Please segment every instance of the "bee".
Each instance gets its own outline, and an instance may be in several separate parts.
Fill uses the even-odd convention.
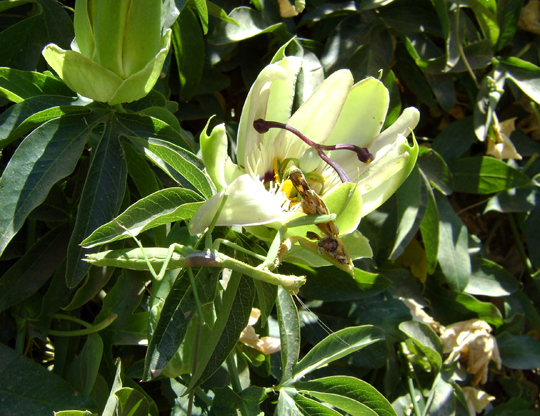
[[[316,233],[308,232],[307,237],[311,239],[319,239],[317,244],[319,252],[331,260],[338,263],[346,268],[351,272],[354,267],[353,263],[344,245],[339,236],[339,230],[337,226],[333,221],[315,224],[324,235],[321,239]],[[308,215],[329,215],[330,212],[324,201],[315,191],[311,189],[300,169],[293,169],[289,174],[289,178],[296,189],[302,200],[301,205],[303,212]]]

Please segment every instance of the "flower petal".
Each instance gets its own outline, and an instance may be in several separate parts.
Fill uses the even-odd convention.
[[[302,105],[291,118],[287,124],[291,125],[303,133],[306,137],[315,142],[321,144],[326,142],[339,118],[343,106],[353,83],[353,79],[349,70],[341,70],[335,72],[326,79]],[[304,142],[290,132],[281,130],[276,138],[280,145],[287,147],[281,152],[287,157],[301,157],[307,146]]]
[[[362,147],[380,133],[383,124],[388,110],[389,102],[389,92],[382,82],[372,77],[369,77],[359,82],[352,87],[342,109],[337,122],[328,139],[325,143],[327,145],[333,145],[341,143],[353,144]]]
[[[227,151],[228,143],[225,125],[223,124],[218,125],[213,128],[209,137],[207,134],[207,128],[212,118],[210,118],[206,126],[200,134],[200,144],[202,157],[208,173],[215,185],[217,190],[220,191],[242,174],[239,168],[231,160]]]
[[[53,44],[49,44],[44,49],[42,53],[47,62],[67,85],[70,88],[83,96],[99,102],[108,102],[114,93],[119,87],[122,84],[123,80],[111,71],[96,63],[90,59],[75,51],[66,51]]]
[[[253,126],[253,121],[260,118],[286,123],[290,116],[294,97],[296,79],[301,66],[301,59],[296,57],[288,57],[278,62],[266,66],[258,76],[249,93],[243,108],[238,130],[237,161],[247,168],[246,156],[252,155],[254,151],[259,153],[259,146],[263,139],[263,135],[256,132]],[[270,130],[265,136],[269,138],[274,138],[277,132]]]
[[[227,189],[222,191],[215,195],[207,201],[197,210],[190,223],[189,230],[192,235],[202,233],[210,224],[217,213],[227,191],[228,195],[216,224],[221,226],[240,225],[244,226],[249,225],[255,225],[271,223],[280,219],[283,213],[280,199],[265,189],[261,182],[254,180],[249,174],[244,174],[236,179]]]
[[[112,105],[123,103],[128,103],[142,98],[148,94],[152,89],[160,76],[162,68],[170,48],[171,40],[172,30],[168,29],[163,36],[160,44],[161,49],[157,55],[140,71],[132,75],[122,83],[112,98],[107,102]]]
[[[418,145],[415,140],[413,147],[409,146],[406,138],[401,136],[393,147],[392,152],[388,152],[385,157],[371,169],[365,173],[358,183],[363,200],[363,203],[361,216],[365,216],[381,205],[395,192],[408,176],[414,167],[417,157],[419,149]]]
[[[336,214],[336,218],[335,223],[339,230],[339,235],[346,235],[356,230],[360,222],[362,209],[362,196],[358,187],[353,183],[347,182],[335,187],[329,192],[325,194],[323,199],[330,213]],[[305,226],[290,228],[286,231],[285,237],[298,236],[305,238],[307,232],[311,231],[320,234],[320,230],[314,225]],[[299,211],[295,213],[290,213],[286,220],[290,220],[305,215]]]

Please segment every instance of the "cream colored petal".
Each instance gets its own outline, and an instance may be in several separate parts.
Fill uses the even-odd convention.
[[[353,79],[349,70],[341,70],[335,72],[326,79],[303,104],[290,119],[288,124],[294,127],[310,140],[317,143],[325,143],[337,122],[343,107],[353,83]],[[308,146],[292,133],[285,131],[280,131],[276,139],[279,142],[288,145],[284,153],[289,157],[300,157]]]
[[[217,225],[225,226],[236,225],[252,225],[265,224],[277,221],[282,217],[283,211],[281,207],[281,200],[273,194],[267,191],[261,183],[247,174],[244,174],[236,179],[227,189],[222,191],[215,195],[199,207],[192,219],[189,226],[189,231],[193,235],[202,233],[210,224],[217,213],[227,191],[228,195],[222,210],[218,218]]]
[[[351,89],[347,97],[336,124],[325,144],[332,145],[343,143],[352,144],[363,147],[380,133],[382,127],[388,110],[389,102],[389,95],[388,90],[382,82],[372,77],[368,77],[354,85]]]
[[[301,59],[296,57],[287,57],[279,62],[266,66],[259,75],[251,88],[243,108],[238,129],[238,140],[237,159],[240,164],[247,168],[247,162],[246,158],[255,152],[259,153],[259,147],[263,140],[263,135],[256,132],[253,127],[253,121],[261,118],[286,123],[290,116],[294,97],[296,79],[301,66]],[[274,138],[277,132],[270,130],[266,135]]]
[[[96,63],[90,59],[75,51],[66,51],[53,44],[49,44],[44,49],[42,53],[47,62],[67,85],[70,88],[83,96],[99,102],[108,102],[123,82],[123,80],[111,71]]]

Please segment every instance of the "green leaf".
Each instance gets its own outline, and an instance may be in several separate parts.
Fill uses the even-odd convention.
[[[281,362],[282,374],[280,384],[292,378],[293,372],[293,366],[297,363],[300,351],[300,325],[297,308],[290,294],[280,286],[278,292],[276,304],[277,310],[277,316],[279,324],[281,345]]]
[[[97,377],[100,364],[103,352],[103,342],[98,334],[89,334],[83,347],[75,359],[71,363],[68,370],[68,381],[80,392],[87,396],[90,395]]]
[[[495,46],[499,38],[500,31],[494,10],[490,9],[489,4],[485,1],[477,0],[473,0],[468,3],[473,10],[482,30],[484,36],[490,40],[491,45]],[[492,6],[495,6],[495,11],[497,6],[496,7],[495,1],[492,1]]]
[[[514,369],[525,370],[535,369],[540,367],[540,342],[537,340],[526,335],[513,335],[506,331],[496,337],[502,361],[504,366]]]
[[[194,154],[180,147],[168,142],[156,139],[131,138],[132,142],[137,144],[147,149],[146,156],[155,163],[162,169],[172,178],[184,186],[189,187],[198,192],[206,199],[210,198],[214,193],[214,188],[212,183],[208,176],[204,174],[202,170],[204,167],[201,160]]]
[[[395,242],[390,255],[391,260],[397,259],[403,252],[405,248],[416,234],[419,228],[426,211],[426,191],[422,185],[419,169],[415,167],[402,185],[398,189],[395,194],[397,211],[397,218],[398,224]]]
[[[87,238],[81,244],[83,247],[88,248],[136,236],[145,231],[164,224],[189,219],[194,213],[202,201],[202,198],[194,192],[183,188],[167,188],[141,199],[127,209],[114,220],[107,223],[98,228]]]
[[[287,274],[300,275],[307,276],[306,284],[301,287],[300,292],[301,296],[309,299],[313,299],[329,301],[345,301],[366,298],[373,296],[387,289],[392,285],[391,281],[381,274],[368,272],[355,267],[353,279],[349,273],[333,267],[312,268],[304,265],[285,263],[279,269]]]
[[[540,240],[537,232],[540,228],[540,205],[537,205],[530,213],[527,218],[524,224],[525,235],[527,242],[527,246],[530,258],[534,265],[538,268],[540,267]]]
[[[172,41],[177,65],[180,84],[179,100],[186,101],[192,98],[201,80],[205,58],[205,53],[203,37],[199,24],[194,14],[190,8],[184,7],[173,27]]]
[[[74,97],[75,93],[70,90],[62,81],[50,75],[35,72],[23,71],[11,68],[0,68],[0,96],[5,97],[11,101],[17,103],[36,96],[51,95],[60,95],[70,97]]]
[[[440,233],[439,226],[439,215],[434,193],[429,184],[428,178],[424,175],[422,170],[421,172],[425,187],[427,196],[427,202],[426,213],[420,225],[420,229],[428,263],[428,273],[433,274],[438,263],[439,233]]]
[[[454,389],[453,385],[446,381],[439,375],[435,380],[431,393],[433,399],[430,404],[428,416],[450,415],[456,414],[455,410],[456,406]]]
[[[199,17],[203,31],[204,34],[207,34],[208,30],[208,12],[207,1],[205,0],[191,0],[191,2],[195,7],[199,16]],[[181,12],[182,13],[186,8],[183,8]]]
[[[292,389],[282,388],[279,392],[279,397],[278,402],[275,413],[276,416],[280,415],[301,416],[304,415],[297,406],[292,397],[292,396],[296,395],[296,391]],[[291,393],[290,395],[289,390]]]
[[[456,292],[460,292],[464,290],[468,283],[471,272],[470,260],[468,252],[468,233],[467,229],[455,212],[446,197],[436,193],[436,201],[440,217],[439,228],[439,246],[437,255],[438,261],[446,280],[451,288]]]
[[[468,150],[477,140],[474,130],[474,121],[472,116],[468,116],[453,122],[447,127],[434,139],[432,147],[437,153],[443,157],[445,161],[449,161],[460,156]]]
[[[295,404],[302,414],[307,416],[311,415],[324,416],[340,416],[340,413],[328,407],[321,403],[310,398],[306,397],[301,394],[294,395]]]
[[[70,383],[49,371],[39,364],[21,355],[14,350],[0,343],[0,371],[2,375],[0,391],[0,400],[4,414],[21,415],[41,415],[50,414],[54,411],[75,409],[97,411],[95,403],[89,398],[78,393],[74,390]]]
[[[497,5],[497,19],[500,30],[499,38],[496,45],[495,50],[500,50],[514,37],[517,27],[524,1],[522,0],[500,0]]]
[[[480,257],[471,257],[472,273],[468,284],[464,291],[469,294],[496,297],[506,296],[518,291],[521,286],[518,280],[502,267],[495,263],[487,259]]]
[[[485,214],[491,211],[495,211],[504,213],[525,212],[533,211],[538,206],[540,206],[540,194],[537,187],[529,187],[514,189],[499,193],[489,200],[483,212]]]
[[[95,322],[101,322],[111,314],[116,314],[117,318],[107,327],[99,333],[107,344],[118,345],[138,345],[142,342],[147,340],[148,324],[148,312],[135,312],[139,306],[145,290],[145,286],[148,282],[149,274],[145,273],[128,270],[124,270],[113,287],[109,289],[102,303],[102,308],[99,314],[95,317]]]
[[[285,25],[281,22],[276,22],[270,19],[268,16],[248,7],[236,7],[228,16],[238,24],[226,22],[220,22],[208,38],[208,42],[217,45],[227,44],[244,40],[263,33],[270,33]]]
[[[129,137],[135,136],[147,140],[154,138],[170,142],[187,150],[191,150],[192,146],[188,137],[186,137],[183,131],[178,132],[174,127],[172,127],[163,121],[154,117],[137,114],[127,113],[116,113],[115,115],[119,123],[121,123],[125,131],[125,135]]]
[[[132,388],[127,388],[125,387],[118,390],[114,393],[118,399],[118,409],[115,415],[120,416],[149,416],[150,405],[143,394]]]
[[[7,9],[23,4],[31,3],[33,7],[31,7],[26,18],[3,30],[0,36],[0,49],[4,52],[0,60],[0,66],[31,70],[36,68],[41,57],[41,52],[44,46],[49,43],[55,43],[64,48],[68,48],[73,38],[73,23],[64,6],[54,1],[46,0],[38,1],[14,1],[4,2],[3,6]]]
[[[66,278],[69,287],[75,287],[81,282],[90,268],[90,264],[82,260],[83,256],[92,252],[98,252],[98,247],[85,251],[80,245],[82,241],[103,224],[109,221],[117,215],[123,200],[127,176],[127,168],[122,148],[118,139],[121,128],[114,118],[110,118],[104,127],[103,136],[95,149],[85,183],[78,209],[74,228],[68,248]]]
[[[437,190],[445,195],[449,195],[452,193],[453,185],[453,177],[444,159],[434,150],[422,146],[420,147],[421,153],[418,159],[418,163],[423,174],[428,178],[430,182]]]
[[[227,14],[221,7],[214,3],[210,1],[206,1],[208,12],[209,15],[217,18],[223,21],[234,24],[238,26],[239,26],[239,23],[237,22],[232,18],[227,15]]]
[[[0,254],[22,226],[27,216],[44,201],[51,187],[57,182],[72,173],[81,155],[87,140],[94,126],[86,122],[78,115],[70,115],[51,120],[32,132],[19,146],[5,169],[0,180],[0,206],[4,207],[0,213]]]
[[[408,321],[400,324],[398,328],[410,337],[406,341],[407,344],[412,343],[423,353],[431,365],[432,370],[434,374],[438,374],[442,366],[442,355],[443,351],[440,339],[434,331],[427,325],[421,322],[413,321]]]
[[[39,290],[53,274],[55,270],[64,259],[68,241],[69,226],[64,224],[57,227],[51,230],[40,238],[12,267],[8,269],[0,279],[0,312],[5,310],[28,298]]]
[[[162,186],[160,182],[144,157],[142,153],[137,152],[134,148],[126,143],[122,143],[129,175],[134,182],[141,197],[145,197],[156,192],[162,188]]]
[[[461,158],[455,161],[450,165],[452,173],[454,177],[454,191],[475,194],[489,194],[523,186],[529,184],[530,180],[524,173],[513,168],[502,161],[492,157],[486,156],[478,156],[476,157]]]
[[[497,307],[493,303],[489,302],[483,302],[477,299],[473,296],[465,293],[460,293],[455,296],[455,300],[459,303],[464,306],[470,311],[474,312],[479,318],[497,327],[501,326],[504,322],[502,318],[501,313]]]
[[[186,269],[182,269],[167,296],[149,343],[144,372],[144,379],[148,380],[157,376],[163,371],[176,353],[183,341],[191,321],[197,310],[197,307]],[[215,297],[219,274],[216,269],[200,268],[196,275],[195,279],[197,290],[201,304],[212,302]]]
[[[73,113],[86,113],[91,111],[87,108],[82,106],[76,105],[77,102],[72,97],[54,96],[35,96],[27,99],[10,107],[0,115],[0,148],[4,148],[8,144],[17,139],[25,135],[42,124],[54,118]]]
[[[350,327],[331,334],[316,345],[306,354],[306,356],[293,367],[293,378],[287,382],[287,386],[291,384],[320,367],[367,346],[384,339],[384,332],[380,329],[370,325]]]
[[[222,299],[222,303],[217,313],[218,317],[210,335],[200,346],[198,365],[197,369],[194,373],[188,388],[193,389],[210,377],[214,372],[218,370],[238,341],[241,333],[247,325],[251,312],[254,298],[256,293],[252,279],[249,277],[243,276],[233,271]]]
[[[395,412],[386,398],[373,387],[369,384],[359,379],[347,376],[333,376],[313,380],[306,382],[298,382],[293,385],[299,392],[304,393],[321,400],[352,415],[365,415],[394,416]]]
[[[532,99],[538,103],[540,103],[540,68],[537,66],[527,61],[514,57],[509,57],[507,58],[498,58],[500,63],[498,69],[504,70],[508,73],[508,77],[527,95]]]

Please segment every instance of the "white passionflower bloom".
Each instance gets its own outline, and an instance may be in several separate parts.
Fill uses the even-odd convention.
[[[486,383],[488,379],[488,370],[490,361],[493,360],[500,370],[502,363],[496,338],[490,334],[492,328],[485,321],[477,319],[472,319],[467,321],[459,322],[450,325],[445,328],[440,337],[443,345],[444,352],[450,354],[446,361],[448,363],[458,360],[467,362],[467,372],[474,375],[472,382],[473,386]]]
[[[293,166],[301,169],[311,188],[322,197],[330,212],[337,215],[335,222],[341,236],[355,231],[361,218],[379,206],[397,190],[413,168],[418,152],[417,143],[410,147],[406,137],[418,123],[419,111],[408,107],[394,124],[381,133],[389,103],[389,93],[381,82],[373,78],[368,78],[353,85],[353,78],[349,70],[337,71],[327,78],[296,112],[292,113],[297,76],[301,67],[301,58],[287,57],[265,67],[257,78],[248,95],[240,119],[237,143],[237,165],[227,155],[227,138],[224,125],[216,125],[209,137],[204,131],[201,135],[201,152],[207,170],[219,192],[203,204],[195,214],[190,224],[190,232],[194,234],[203,233],[215,216],[225,197],[223,208],[217,220],[217,225],[251,226],[250,231],[264,238],[269,228],[278,229],[292,219],[303,215],[293,186],[284,173]],[[320,158],[315,149],[289,131],[272,127],[262,134],[254,128],[254,122],[259,119],[286,124],[296,129],[315,144],[327,146],[323,153],[341,170],[342,174]],[[356,151],[334,149],[344,144],[356,149],[367,148],[373,159],[370,164],[361,162]],[[305,235],[307,227],[291,228],[288,235]]]

